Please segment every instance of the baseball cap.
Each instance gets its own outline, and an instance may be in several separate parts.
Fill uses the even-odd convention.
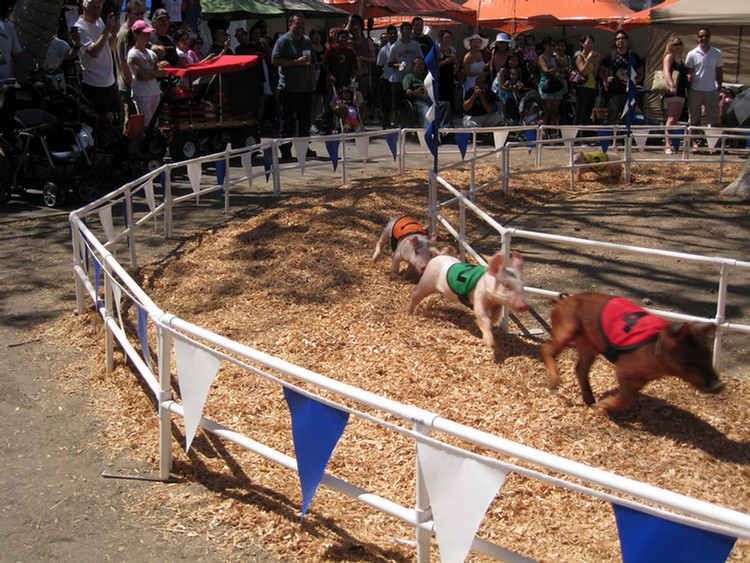
[[[137,32],[150,33],[154,31],[154,28],[150,27],[144,20],[138,20],[132,24],[131,29],[134,33]]]
[[[152,20],[155,20],[164,17],[169,18],[169,15],[166,9],[162,8],[160,8],[156,10],[152,16]]]

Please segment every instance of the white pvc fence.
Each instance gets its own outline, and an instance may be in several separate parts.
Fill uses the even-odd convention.
[[[70,215],[78,313],[83,313],[87,296],[104,320],[107,370],[114,369],[114,346],[119,344],[158,402],[160,446],[159,478],[168,479],[171,469],[171,415],[184,416],[187,429],[190,422],[296,472],[298,461],[232,429],[201,416],[190,421],[185,405],[175,401],[171,385],[171,360],[176,341],[214,362],[228,362],[246,370],[247,376],[264,378],[332,408],[411,439],[418,454],[414,475],[415,507],[407,507],[325,473],[321,484],[386,513],[416,528],[416,559],[421,563],[429,562],[431,537],[435,534],[435,518],[428,499],[433,495],[425,478],[435,468],[427,467],[423,451],[431,449],[502,476],[512,472],[698,528],[750,540],[750,515],[661,489],[534,449],[455,423],[439,415],[349,386],[268,355],[204,329],[159,308],[128,274],[115,255],[115,250],[126,245],[131,264],[138,264],[137,236],[141,228],[163,216],[165,236],[172,234],[174,208],[223,189],[224,205],[229,207],[230,193],[237,184],[256,180],[268,171],[252,166],[249,154],[271,146],[275,154],[276,142],[239,151],[232,151],[183,163],[166,165]],[[571,244],[604,244],[503,228],[459,191],[432,174],[430,211],[433,221],[440,221],[459,241],[462,254],[465,250],[480,259],[467,240],[463,213],[469,208],[505,238],[504,250],[510,249],[511,237],[541,237]],[[172,171],[184,171],[195,179],[197,164],[224,162],[224,181],[206,186],[202,181],[193,182],[191,188],[173,186]],[[532,560],[474,536],[470,548],[501,561],[525,563]],[[453,227],[440,214],[440,209],[450,203],[437,201],[437,186],[445,188],[462,210],[461,226]],[[120,318],[125,305],[138,308],[139,326],[134,335]],[[453,437],[499,454],[481,456],[443,442]],[[281,168],[272,155],[275,193],[280,194],[282,174],[299,172],[296,167]],[[154,324],[157,340],[155,366],[144,334],[147,321]],[[240,157],[245,174],[233,179],[229,159]],[[725,322],[717,313],[716,323],[723,329],[748,329]],[[749,267],[750,263],[721,263],[722,272],[729,267]],[[399,131],[399,148],[406,154],[405,131]],[[158,199],[153,184],[161,177],[163,192]],[[437,537],[442,553],[447,540],[443,531]],[[312,385],[318,392],[300,391],[299,384]],[[120,220],[112,208],[123,205],[124,217]],[[530,465],[533,470],[508,461],[508,457]],[[321,398],[323,391],[341,400]],[[400,424],[384,420],[396,416]],[[552,471],[566,478],[553,477]],[[511,145],[503,154],[515,149]],[[572,483],[573,478],[585,484]],[[541,153],[542,143],[535,148]]]

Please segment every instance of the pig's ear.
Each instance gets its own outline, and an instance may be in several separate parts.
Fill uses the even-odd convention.
[[[494,276],[500,272],[504,268],[505,264],[505,255],[501,252],[496,252],[491,258],[489,262],[488,269],[489,274]]]
[[[431,245],[435,245],[437,240],[437,233],[432,233],[430,236],[430,243]]]
[[[413,247],[417,248],[419,245],[419,238],[417,237],[412,237],[409,239]]]
[[[669,323],[663,326],[662,331],[662,335],[668,342],[678,341],[682,340],[689,331],[689,327],[687,323],[679,323],[675,324]]]
[[[715,332],[716,326],[711,323],[696,323],[692,325],[692,332],[697,340],[702,343],[706,342],[711,335]]]
[[[511,256],[511,267],[514,269],[518,270],[522,270],[523,264],[523,259],[521,255],[517,252],[513,252]]]

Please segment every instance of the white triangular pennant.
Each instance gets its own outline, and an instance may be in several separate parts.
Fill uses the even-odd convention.
[[[493,131],[493,135],[495,148],[500,148],[504,146],[507,139],[509,133],[507,129],[497,130]]]
[[[580,128],[576,126],[562,126],[558,129],[560,129],[562,138],[565,140],[570,140],[575,139]]]
[[[151,178],[143,184],[143,189],[146,200],[149,208],[152,213],[154,212],[156,207],[155,202],[154,191],[153,178]]]
[[[643,149],[648,138],[648,133],[636,133],[634,132],[632,136],[638,149]]]
[[[418,445],[418,457],[422,474],[428,491],[442,563],[462,563],[468,554],[476,532],[490,504],[505,480],[508,471],[493,465],[454,453],[446,448],[421,442]]]
[[[98,211],[98,215],[103,229],[106,235],[109,242],[115,241],[115,234],[113,225],[112,212],[112,207],[109,205],[102,208]]]
[[[361,157],[366,160],[368,156],[369,144],[369,137],[360,136],[355,138],[356,146]]]
[[[121,299],[122,291],[119,285],[113,282],[112,287],[113,299],[116,307],[119,321],[120,328],[124,330],[124,325],[122,320],[121,307]]]
[[[186,451],[189,449],[198,427],[201,419],[204,405],[211,385],[220,366],[222,360],[190,342],[175,338],[174,342],[175,358],[177,366],[179,386],[183,404],[185,427]]]
[[[711,129],[709,128],[706,132],[706,137],[708,145],[711,149],[715,149],[725,131],[721,130]]]
[[[295,150],[297,160],[300,166],[300,171],[303,175],[305,169],[307,149],[309,145],[309,140],[305,139],[293,141],[293,145]]]
[[[248,187],[252,188],[253,179],[252,164],[252,153],[248,151],[240,155],[241,164],[246,175],[248,180]]]
[[[193,191],[198,199],[199,196],[200,185],[202,174],[202,166],[200,163],[192,162],[186,165],[188,177]]]
[[[426,131],[421,129],[417,130],[417,134],[419,143],[423,150],[428,151],[429,151],[429,149],[426,143],[425,137]]]

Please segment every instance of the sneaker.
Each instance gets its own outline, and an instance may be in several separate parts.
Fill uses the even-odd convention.
[[[665,149],[665,154],[669,155],[673,155],[674,154],[674,150],[670,147],[669,147]]]
[[[313,134],[319,134],[320,132],[318,128],[314,123],[310,128],[310,133]]]

